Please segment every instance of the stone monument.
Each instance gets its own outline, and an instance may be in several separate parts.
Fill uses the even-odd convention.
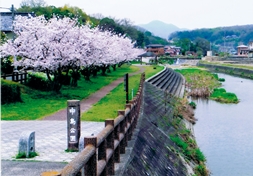
[[[25,154],[27,159],[28,158],[29,158],[30,153],[35,152],[35,132],[33,131],[34,132],[28,131],[24,131],[23,133],[22,131],[19,141],[19,154]]]

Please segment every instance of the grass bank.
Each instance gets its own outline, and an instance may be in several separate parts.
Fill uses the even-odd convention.
[[[217,88],[219,89],[214,89],[213,93],[211,94],[210,99],[212,99],[219,102],[224,103],[238,103],[239,101],[237,97],[234,93],[226,92],[227,91],[223,88]]]
[[[216,89],[221,86],[220,80],[221,81],[225,81],[224,79],[220,78],[218,78],[218,75],[210,72],[206,70],[195,68],[187,68],[189,69],[184,69],[178,70],[180,69],[174,70],[182,74],[185,78],[187,83],[186,84],[188,95],[194,97],[203,97],[212,99],[222,103],[238,103],[239,101],[236,95],[233,93],[226,92],[225,89]]]
[[[53,92],[39,91],[28,87],[24,85],[21,85],[21,97],[23,102],[1,105],[1,120],[34,120],[41,119],[46,116],[52,114],[57,111],[61,109],[66,108],[67,104],[67,100],[76,99],[80,100],[84,99],[104,86],[108,85],[113,81],[119,78],[124,76],[124,74],[138,71],[139,69],[138,67],[125,64],[119,68],[116,69],[116,71],[112,71],[105,76],[101,76],[99,73],[97,77],[91,77],[91,82],[86,82],[82,76],[78,82],[78,86],[76,87],[67,86],[63,86],[60,93],[57,94]],[[158,69],[155,71],[159,71]],[[117,99],[117,97],[114,98]]]
[[[126,101],[123,82],[114,89],[91,108],[86,112],[82,114],[81,119],[81,120],[88,121],[104,121],[104,120],[109,118],[113,118],[113,119],[117,117],[117,111],[125,109],[125,101]],[[141,73],[131,77],[129,77],[129,100],[133,99],[132,98],[132,89],[133,91],[134,96],[138,90]],[[152,76],[163,69],[163,67],[157,65],[155,70],[152,66],[145,66],[145,71],[146,79]]]
[[[91,82],[86,82],[82,76],[78,82],[78,86],[76,87],[67,86],[63,86],[60,93],[57,94],[53,92],[41,91],[36,90],[28,87],[24,85],[21,85],[21,92],[22,90],[21,97],[23,102],[18,103],[6,104],[1,106],[1,120],[31,120],[40,119],[57,111],[66,107],[67,104],[66,101],[72,99],[77,99],[79,100],[87,98],[90,95],[98,90],[102,87],[109,84],[113,81],[117,79],[127,73],[137,72],[139,68],[135,66],[130,66],[125,64],[121,67],[116,70],[117,71],[112,71],[105,76],[101,76],[100,74],[96,77],[91,77]]]
[[[199,61],[199,63],[206,64],[214,65],[225,66],[235,68],[240,68],[244,69],[253,70],[253,65],[249,65],[235,64],[231,64],[222,62],[218,62],[212,61],[213,62],[203,61]]]

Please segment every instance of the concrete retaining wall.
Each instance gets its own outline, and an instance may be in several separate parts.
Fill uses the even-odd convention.
[[[177,146],[171,141],[169,136],[176,133],[178,129],[175,129],[172,124],[173,118],[173,111],[172,106],[169,106],[170,101],[172,100],[170,96],[167,96],[165,92],[146,82],[145,85],[143,106],[143,110],[137,126],[138,131],[136,131],[135,141],[132,143],[133,147],[130,155],[125,165],[124,169],[120,175],[150,175],[158,176],[163,175],[184,176],[193,174],[193,170],[191,166],[183,160],[184,159],[177,154],[176,150],[179,150]]]
[[[206,64],[198,63],[198,66],[202,66],[207,68],[212,71],[224,73],[228,74],[242,77],[247,78],[253,79],[253,70],[251,70],[240,68],[230,67],[226,66],[222,66],[210,64]]]
[[[180,150],[170,138],[170,136],[175,134],[185,126],[192,131],[192,124],[184,120],[180,121],[182,126],[177,129],[172,125],[174,120],[173,115],[173,107],[172,103],[175,96],[183,96],[185,79],[179,74],[170,69],[167,68],[155,76],[147,80],[144,85],[144,90],[142,110],[134,136],[134,140],[130,142],[128,158],[126,160],[123,168],[118,175],[158,175],[156,176],[164,175],[183,176],[194,175],[192,162],[187,163],[176,151]]]

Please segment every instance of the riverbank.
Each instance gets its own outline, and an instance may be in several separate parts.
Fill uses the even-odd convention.
[[[205,158],[196,143],[193,134],[192,124],[184,119],[180,111],[178,113],[176,106],[182,106],[178,104],[178,100],[174,99],[173,97],[167,96],[165,92],[151,85],[146,82],[144,88],[143,112],[142,112],[137,125],[137,129],[134,135],[135,139],[132,144],[132,150],[124,169],[120,175],[164,175],[187,176],[193,175],[200,176],[207,176],[208,172],[205,165]]]
[[[211,172],[212,176],[229,175],[229,176],[248,175],[252,174],[253,167],[251,162],[252,160],[252,153],[253,143],[252,139],[253,131],[252,126],[253,122],[253,118],[251,118],[251,114],[253,114],[252,106],[253,94],[250,93],[253,88],[253,81],[249,79],[246,79],[225,74],[219,73],[218,75],[226,80],[226,81],[222,83],[222,87],[228,91],[233,92],[239,97],[241,103],[235,104],[224,104],[211,100],[204,99],[192,100],[197,104],[197,108],[195,110],[195,116],[198,120],[194,127],[194,132],[197,142],[207,159],[207,165]]]
[[[250,64],[246,65],[241,65],[229,64],[229,65],[222,63],[209,62],[205,62],[199,61],[201,62],[198,62],[197,66],[204,67],[212,71],[216,72],[225,73],[231,75],[233,75],[245,78],[253,79],[253,65]]]

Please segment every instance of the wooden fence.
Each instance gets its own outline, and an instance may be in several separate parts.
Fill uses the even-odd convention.
[[[27,80],[27,73],[26,71],[24,72],[14,72],[11,74],[7,74],[1,75],[1,78],[10,80],[16,82],[25,83]]]
[[[120,162],[120,154],[125,153],[125,149],[127,146],[129,140],[131,140],[132,134],[136,126],[140,110],[142,97],[143,85],[145,79],[145,75],[146,74],[142,73],[140,81],[140,85],[138,91],[136,95],[126,106],[125,110],[118,111],[118,115],[115,119],[111,119],[105,120],[105,128],[99,133],[95,136],[87,137],[84,138],[84,148],[70,163],[66,165],[58,176],[73,176],[79,174],[81,169],[84,168],[84,172],[86,176],[99,176],[114,175],[115,173],[114,164]]]

